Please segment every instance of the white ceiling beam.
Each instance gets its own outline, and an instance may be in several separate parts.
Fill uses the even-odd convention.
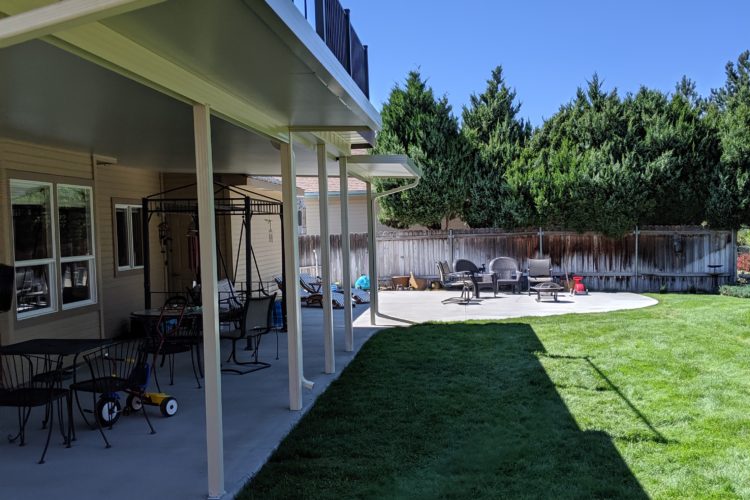
[[[58,2],[14,14],[0,20],[0,48],[6,47],[48,35],[63,30],[160,3],[165,0],[63,0]]]

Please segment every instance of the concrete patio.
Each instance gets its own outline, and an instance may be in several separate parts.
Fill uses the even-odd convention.
[[[401,326],[428,321],[453,321],[502,319],[529,316],[542,316],[575,313],[589,313],[641,308],[657,304],[656,300],[639,294],[623,292],[616,293],[592,292],[587,295],[572,296],[567,293],[559,293],[557,303],[550,297],[544,297],[540,302],[536,302],[536,295],[501,293],[494,297],[492,291],[480,290],[480,298],[471,300],[467,305],[451,302],[460,296],[460,290],[406,291],[380,291],[379,296],[379,315],[376,326]],[[361,314],[355,322],[355,327],[370,327],[370,314]],[[451,301],[444,304],[444,300]]]
[[[99,433],[86,428],[76,409],[74,414],[78,439],[69,450],[64,447],[59,433],[53,434],[45,464],[37,465],[47,433],[40,430],[41,409],[34,410],[27,431],[27,444],[24,448],[1,439],[0,444],[0,497],[4,500],[24,500],[32,498],[121,499],[206,499],[207,483],[204,391],[196,387],[188,355],[177,355],[175,386],[162,385],[163,390],[177,398],[180,408],[174,417],[162,418],[157,407],[147,407],[157,433],[149,436],[147,424],[141,415],[123,416],[111,431],[106,431],[113,448],[106,449]],[[370,328],[355,328],[355,353],[344,352],[342,309],[334,311],[336,343],[336,375],[324,375],[322,309],[303,307],[304,374],[316,384],[312,391],[304,391],[304,409],[298,413],[289,410],[286,334],[279,334],[279,360],[275,361],[275,338],[272,333],[263,338],[259,359],[273,363],[270,368],[246,375],[222,374],[226,498],[232,498],[251,475],[257,472],[280,442],[312,405],[315,400],[341,372],[375,330]],[[15,409],[3,408],[0,412],[0,434],[5,437],[17,429]],[[353,311],[355,317],[365,312],[367,306],[357,306]],[[162,384],[167,384],[166,366],[160,371]],[[229,346],[229,342],[222,342],[223,353]]]
[[[53,435],[46,464],[37,465],[46,434],[40,429],[41,410],[32,413],[26,447],[1,441],[0,466],[0,498],[7,500],[38,498],[116,499],[149,498],[201,499],[206,497],[207,485],[204,392],[196,387],[188,356],[178,356],[175,386],[162,386],[164,391],[176,397],[180,405],[177,415],[169,419],[161,417],[157,407],[148,407],[157,434],[149,435],[146,423],[140,415],[123,416],[108,434],[113,447],[107,450],[98,432],[86,429],[79,414],[74,415],[79,438],[70,449],[63,448],[59,434]],[[355,353],[344,352],[342,310],[334,310],[337,374],[324,375],[322,309],[303,307],[304,374],[316,384],[313,390],[304,392],[304,409],[294,413],[289,408],[286,334],[279,334],[279,361],[275,360],[275,339],[273,333],[263,338],[261,359],[272,363],[271,368],[246,375],[226,374],[222,376],[224,451],[227,498],[232,498],[250,477],[259,470],[284,437],[311,407],[315,400],[342,371],[361,347],[377,329],[370,326],[367,306],[355,307]],[[451,303],[443,304],[441,300],[458,297],[459,291],[381,291],[378,328],[430,321],[455,321],[609,311],[645,307],[658,303],[655,299],[631,293],[592,293],[586,296],[560,295],[558,302],[548,299],[537,303],[534,296],[484,293],[466,305]],[[0,409],[0,433],[9,434],[16,430],[15,409]],[[222,347],[225,353],[230,343],[224,342]],[[166,381],[166,367],[160,380]]]

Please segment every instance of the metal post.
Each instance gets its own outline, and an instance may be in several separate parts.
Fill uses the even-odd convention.
[[[351,32],[350,9],[344,9],[345,40],[345,55],[344,53],[345,64],[347,72],[351,75],[352,74],[351,43]]]
[[[150,252],[149,248],[150,244],[149,238],[150,236],[149,227],[148,198],[143,198],[141,214],[142,218],[142,238],[143,246],[142,250],[144,270],[143,269],[144,292],[144,301],[145,309],[151,309],[151,290],[150,267]]]
[[[199,244],[202,262],[201,269],[202,312],[205,377],[205,400],[208,479],[208,498],[220,498],[224,493],[223,435],[219,332],[217,277],[216,236],[210,122],[210,111],[207,105],[195,104],[193,108],[195,143],[198,214],[202,235]]]
[[[315,0],[316,31],[323,41],[327,43],[326,30],[326,19],[325,0]]]
[[[367,212],[368,240],[368,261],[369,267],[371,299],[370,308],[370,325],[376,325],[376,319],[378,312],[378,305],[379,297],[378,286],[379,282],[377,272],[376,247],[375,218],[375,208],[374,206],[375,200],[372,193],[372,183],[367,181],[366,186]]]
[[[343,156],[339,158],[340,182],[341,228],[342,275],[342,285],[344,289],[344,329],[345,349],[348,353],[353,351],[353,326],[352,305],[351,288],[352,284],[351,269],[351,260],[348,205],[348,175],[347,158]]]
[[[330,235],[328,209],[328,186],[326,152],[326,144],[317,144],[317,151],[319,196],[320,242],[320,256],[323,302],[323,327],[325,367],[324,372],[329,374],[335,372],[335,362],[334,339],[331,280]]]
[[[369,65],[368,46],[363,44],[364,54],[364,63],[365,85],[365,93],[366,97],[370,98],[369,87]]]
[[[252,214],[251,201],[247,196],[244,200],[244,208],[246,225],[245,228],[245,254],[246,276],[245,276],[247,291],[246,289],[247,297],[252,297],[252,251],[251,222]],[[261,279],[260,274],[258,277],[260,282]]]

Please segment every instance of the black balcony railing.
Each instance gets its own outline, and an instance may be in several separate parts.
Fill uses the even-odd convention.
[[[346,70],[365,95],[369,98],[368,49],[360,40],[350,21],[350,10],[343,8],[338,0],[315,0],[314,25],[319,35]],[[304,0],[304,15],[309,21],[307,4],[307,0]]]

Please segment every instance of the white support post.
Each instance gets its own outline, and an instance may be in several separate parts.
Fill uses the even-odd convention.
[[[353,328],[352,305],[351,287],[352,285],[351,273],[350,238],[348,218],[348,176],[347,157],[342,155],[339,159],[340,183],[341,227],[342,275],[342,286],[344,290],[344,329],[345,351],[350,352],[354,351]]]
[[[323,326],[325,361],[324,373],[330,374],[335,372],[335,361],[333,316],[331,282],[330,235],[328,213],[328,183],[326,149],[326,144],[317,144],[317,151],[319,194],[320,242],[321,259],[320,258],[323,299]]]
[[[298,229],[296,185],[296,169],[293,150],[292,135],[290,134],[288,143],[282,143],[280,149],[281,157],[284,239],[286,246],[284,255],[285,269],[284,293],[286,297],[289,389],[290,410],[302,410],[302,385],[313,386],[305,380],[303,374],[303,361],[301,315],[300,301]]]
[[[208,498],[220,498],[224,493],[224,472],[220,351],[217,280],[216,236],[210,118],[210,110],[207,105],[197,104],[193,106],[198,213],[198,222],[201,234],[199,246],[201,261],[202,318],[205,377],[205,396],[208,484]]]
[[[366,186],[367,214],[368,240],[368,259],[370,279],[370,290],[371,294],[370,299],[370,322],[372,326],[376,325],[376,320],[378,312],[378,280],[377,269],[375,219],[374,200],[372,194],[372,183],[367,181]]]

